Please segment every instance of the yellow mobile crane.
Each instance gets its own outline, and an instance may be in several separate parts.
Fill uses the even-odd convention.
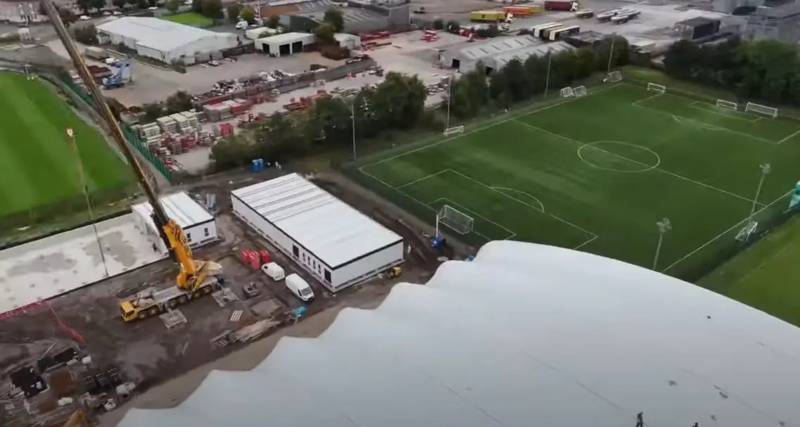
[[[153,210],[152,217],[162,239],[169,250],[171,258],[179,263],[180,271],[176,279],[176,286],[165,289],[148,288],[132,296],[119,301],[119,306],[123,320],[130,321],[155,315],[209,293],[221,286],[222,279],[215,276],[221,272],[221,266],[215,262],[195,260],[182,229],[176,222],[168,217],[156,194],[154,187],[147,179],[140,163],[127,144],[119,125],[67,31],[52,0],[42,0],[42,4],[58,35],[85,85],[89,90],[96,104],[97,109],[106,124],[111,135],[123,154],[143,189]]]

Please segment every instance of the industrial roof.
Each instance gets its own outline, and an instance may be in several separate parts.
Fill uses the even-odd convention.
[[[283,44],[292,43],[300,41],[306,42],[310,39],[317,39],[314,35],[309,33],[295,32],[289,32],[280,34],[267,36],[259,39],[260,42],[271,44]]]
[[[695,27],[705,25],[712,23],[718,22],[721,20],[700,16],[691,18],[676,23],[676,25],[681,25]]]
[[[201,205],[194,200],[185,192],[181,192],[170,195],[164,196],[159,199],[168,217],[176,221],[180,227],[185,228],[195,225],[205,223],[213,220],[213,216]],[[147,202],[135,205],[131,209],[145,213],[149,218],[152,213],[152,206]]]
[[[496,62],[496,66],[501,67],[513,59],[517,59],[523,62],[529,57],[534,56],[544,56],[549,52],[556,54],[565,51],[572,50],[575,48],[564,41],[558,41],[549,43],[531,46],[511,51],[496,54],[492,57]]]
[[[402,241],[401,237],[297,174],[294,173],[232,191],[232,195],[254,210],[265,219],[281,230],[332,269],[340,265],[381,248]]]
[[[215,32],[152,17],[121,17],[96,26],[99,31],[116,34],[135,40],[137,44],[161,51],[167,51],[175,49],[203,38],[210,38],[229,37],[234,34]]]
[[[800,372],[800,329],[757,310],[694,285],[637,266],[586,253],[541,245],[507,241],[486,243],[472,262],[452,261],[443,264],[426,286],[397,284],[379,308],[372,310],[345,308],[318,338],[282,337],[270,355],[251,371],[212,371],[190,397],[174,408],[156,410],[130,409],[119,427],[221,425],[232,427],[264,425],[345,427],[360,426],[557,426],[632,427],[641,411],[645,426],[713,426],[740,427],[796,425],[800,422],[800,400],[795,392]]]
[[[800,15],[800,2],[792,2],[773,7],[761,6],[757,7],[754,14],[760,16],[776,18],[788,18],[796,15]]]
[[[543,43],[530,36],[516,36],[512,37],[500,37],[491,39],[481,42],[475,42],[467,44],[460,48],[460,54],[464,57],[475,60],[528,47],[542,44]]]

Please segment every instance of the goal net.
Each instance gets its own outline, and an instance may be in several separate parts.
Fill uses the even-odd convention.
[[[450,127],[444,130],[443,134],[444,136],[448,136],[460,134],[464,132],[464,128],[463,124],[458,126]]]
[[[737,241],[745,241],[749,240],[750,236],[757,231],[758,225],[758,221],[750,221],[741,229],[739,231],[735,237]]]
[[[581,85],[574,88],[573,91],[575,97],[582,97],[587,95],[587,90],[585,86]]]
[[[768,116],[774,118],[778,117],[778,108],[770,107],[750,102],[747,102],[745,109],[745,112],[752,112]]]
[[[564,87],[566,88],[562,88],[560,92],[561,97],[567,98],[565,97],[571,97],[575,96],[574,92],[572,87]]]
[[[436,219],[436,234],[439,235],[439,224],[443,225],[462,235],[470,233],[473,229],[474,219],[470,216],[449,205],[444,205],[437,214]]]
[[[621,71],[613,71],[609,72],[604,80],[604,81],[614,83],[614,82],[618,82],[622,80],[622,75]]]
[[[733,111],[737,111],[738,109],[738,105],[736,102],[719,99],[717,99],[716,102],[716,107],[720,109],[730,110]]]
[[[664,94],[666,91],[666,86],[660,84],[652,83],[648,83],[647,86],[647,91],[659,93],[660,94]]]

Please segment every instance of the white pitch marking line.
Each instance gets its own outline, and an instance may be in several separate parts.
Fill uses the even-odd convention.
[[[461,134],[450,137],[434,143],[424,145],[415,149],[403,152],[396,155],[381,159],[367,165],[362,166],[360,169],[367,166],[371,166],[394,160],[401,157],[432,148],[445,143],[454,141],[462,137],[469,135],[515,120],[520,117],[536,113],[565,104],[569,102],[574,102],[577,98],[567,98],[538,108],[528,109],[523,109],[504,119],[492,122]],[[624,83],[618,83],[613,85],[593,90],[589,96],[607,91],[622,85]]]
[[[753,200],[737,194],[678,174],[659,167],[652,169],[668,174],[682,180],[714,190],[751,203],[753,202]],[[583,143],[573,139],[545,129],[518,120],[517,122],[532,129],[541,131],[571,142],[576,144],[583,145]],[[650,166],[646,164],[619,154],[597,147],[594,147],[595,149],[639,165],[643,167]],[[764,205],[756,201],[756,204],[759,204],[763,206]]]
[[[417,183],[434,177],[443,173],[448,172],[448,169],[442,169],[440,171],[426,175],[420,178],[411,181],[401,185],[394,187],[394,189],[399,189],[407,187],[413,185]]]
[[[777,144],[781,144],[792,138],[797,135],[800,134],[800,129],[798,129],[798,130],[784,138],[778,141],[777,140]]]
[[[598,237],[599,236],[595,235],[593,237],[573,248],[573,250],[577,250],[587,245],[597,239]]]
[[[720,237],[728,233],[732,230],[743,225],[747,221],[751,220],[751,215],[748,216],[739,221],[729,228],[723,231],[698,247],[677,260],[662,270],[664,273],[682,261],[710,244]],[[759,213],[783,199],[795,190],[790,190],[768,204],[764,206],[759,210],[754,213],[754,215]]]
[[[507,191],[516,193],[523,194],[535,200],[539,204],[540,208],[539,210],[543,213],[545,213],[545,209],[544,205],[541,200],[527,192],[508,187],[492,186],[491,189],[497,191],[502,192]],[[524,204],[525,202],[513,196],[509,195],[507,196],[519,202]]]

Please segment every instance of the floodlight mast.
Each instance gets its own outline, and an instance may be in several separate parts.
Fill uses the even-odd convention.
[[[657,266],[663,240],[664,234],[672,229],[671,223],[669,219],[666,217],[656,223],[657,227],[659,231],[659,235],[656,249],[654,257],[652,270],[656,271]]]

